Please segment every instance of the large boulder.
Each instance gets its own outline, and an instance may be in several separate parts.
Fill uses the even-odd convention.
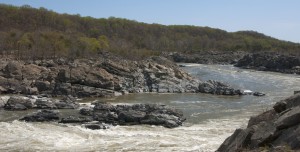
[[[146,113],[142,111],[130,110],[126,111],[121,111],[118,115],[118,120],[120,124],[140,124],[142,119],[145,117]]]
[[[273,107],[277,113],[279,113],[286,110],[287,109],[289,109],[293,107],[298,106],[300,105],[300,94],[298,94],[300,93],[296,94],[284,100],[282,100],[276,103]]]
[[[75,109],[79,108],[80,105],[70,96],[66,96],[58,102],[55,103],[55,105],[57,108],[58,109]]]
[[[153,113],[147,114],[141,121],[142,124],[157,125],[163,126],[167,128],[174,128],[182,125],[182,121],[184,121],[184,119],[182,119],[179,117],[172,115],[162,113],[158,113],[154,112]]]
[[[217,81],[212,80],[208,80],[208,81],[200,83],[199,86],[199,92],[204,93],[216,94],[221,95],[241,95],[241,91],[240,90],[236,90],[228,85],[224,83]]]
[[[145,104],[123,105],[117,105],[115,106],[108,103],[98,102],[95,105],[93,113],[93,119],[100,122],[105,123],[125,125],[150,124],[148,125],[160,125],[168,128],[172,128],[180,126],[185,120],[181,111],[177,109],[162,105],[152,104]]]
[[[245,129],[239,129],[235,130],[235,131],[231,136],[226,139],[218,149],[217,152],[234,152],[239,151],[244,147],[248,147],[250,145],[251,137],[253,134],[253,128],[249,128]]]
[[[271,110],[267,111],[263,113],[256,116],[251,116],[249,120],[247,128],[248,127],[252,127],[250,126],[256,125],[262,122],[271,122],[275,120],[277,117],[278,119],[278,116],[275,110]]]
[[[276,139],[276,126],[272,123],[264,122],[260,122],[256,127],[255,131],[251,137],[251,139],[250,144],[251,142],[250,148],[253,148],[268,145],[268,143]]]
[[[279,117],[275,122],[277,128],[279,129],[283,129],[288,128],[292,126],[296,125],[300,123],[300,106],[296,106],[298,107],[293,108],[289,111],[288,111]]]
[[[277,147],[287,147],[283,150],[288,150],[293,151],[291,150],[299,151],[300,149],[300,126],[299,124],[297,125],[284,130],[283,129],[279,136],[273,143],[272,141],[272,146]]]
[[[36,104],[36,108],[41,109],[57,109],[57,108],[54,103],[54,102],[48,99],[44,98],[38,98],[40,99],[36,99],[35,106]]]
[[[34,104],[33,103],[30,99],[23,97],[22,97],[13,96],[9,98],[7,102],[4,106],[4,109],[9,110],[26,110],[32,108],[33,108]]]
[[[51,85],[49,81],[36,81],[34,84],[37,88],[39,92],[47,91],[52,90]]]
[[[6,78],[14,78],[20,80],[24,79],[23,78],[22,71],[23,66],[20,62],[14,61],[10,61],[5,67],[3,71],[5,75]]]

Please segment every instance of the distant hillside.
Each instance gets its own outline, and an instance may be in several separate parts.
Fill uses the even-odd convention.
[[[35,9],[28,6],[17,7],[8,5],[0,4],[0,50],[2,54],[8,54],[12,53],[19,58],[53,58],[59,56],[80,57],[91,56],[106,50],[126,57],[137,59],[147,56],[160,54],[162,52],[172,52],[197,53],[205,51],[247,51],[251,52],[264,51],[270,51],[296,53],[300,51],[300,44],[280,40],[252,31],[245,31],[230,33],[223,30],[206,27],[202,27],[183,25],[176,25],[168,26],[156,24],[147,24],[125,19],[116,18],[112,17],[107,19],[97,19],[90,17],[82,17],[78,15],[59,14],[44,8]]]

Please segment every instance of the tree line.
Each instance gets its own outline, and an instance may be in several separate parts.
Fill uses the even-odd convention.
[[[0,54],[12,54],[19,59],[35,59],[54,58],[62,56],[65,57],[88,57],[104,51],[108,51],[124,57],[137,59],[152,55],[158,55],[163,52],[170,52],[197,53],[205,51],[247,51],[251,52],[264,51],[269,51],[295,53],[299,52],[300,48],[299,44],[286,41],[282,41],[253,31],[227,32],[223,30],[206,27],[191,26],[185,25],[174,25],[168,26],[157,24],[148,24],[130,20],[112,17],[106,19],[102,18],[98,19],[90,17],[82,17],[78,15],[60,14],[44,8],[33,8],[28,5],[18,7],[4,4],[0,4]]]

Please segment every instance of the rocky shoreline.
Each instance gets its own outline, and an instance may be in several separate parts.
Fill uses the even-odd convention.
[[[194,78],[180,68],[174,63],[163,57],[152,57],[146,60],[138,61],[124,60],[117,58],[103,56],[96,59],[84,59],[68,60],[64,59],[50,60],[25,61],[7,60],[0,61],[0,94],[12,94],[35,95],[57,96],[70,95],[81,98],[88,97],[110,97],[133,93],[153,92],[162,93],[206,93],[224,95],[242,95],[244,91],[232,87],[224,83],[211,80],[206,82]]]
[[[186,54],[174,52],[174,53],[165,54],[164,56],[175,62],[182,63],[189,63],[208,64],[234,64],[240,59],[248,53],[241,51],[204,51],[206,52],[202,52],[195,54]]]
[[[222,144],[217,151],[222,152],[248,151],[296,151],[300,150],[300,94],[296,93],[295,95],[288,98],[284,100],[277,102],[272,109],[265,112],[256,116],[250,118],[247,128],[243,129],[238,129],[229,137]]]
[[[234,66],[246,69],[252,69],[260,71],[268,71],[284,73],[291,74],[300,74],[300,57],[295,55],[277,54],[273,52],[269,52],[249,53],[240,51],[234,52],[227,51],[229,52],[208,51],[203,53],[197,54],[188,54],[176,53],[165,54],[166,57],[175,62],[206,64],[233,64]]]
[[[255,54],[250,54],[246,55],[235,64],[235,66],[247,69],[253,69],[261,71],[270,71],[283,73],[292,74],[300,74],[300,59],[298,56],[290,55],[286,55],[270,53],[253,53]]]

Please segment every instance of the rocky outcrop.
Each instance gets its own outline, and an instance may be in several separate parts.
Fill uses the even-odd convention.
[[[205,82],[199,84],[199,92],[206,93],[222,95],[243,95],[243,92],[241,90],[237,90],[231,87],[227,84],[220,82],[212,80],[209,80]]]
[[[246,55],[235,64],[235,66],[249,69],[254,69],[264,71],[271,71],[285,73],[289,73],[294,74],[292,73],[300,74],[300,58],[296,56],[284,55],[277,54],[271,53],[256,53],[254,54],[250,54]]]
[[[2,69],[0,69],[0,94],[19,94],[34,95],[45,94],[55,96],[59,96],[70,95],[81,98],[88,97],[111,97],[129,93],[157,92],[158,93],[195,93],[199,92],[208,93],[228,95],[233,95],[237,94],[232,88],[220,86],[222,85],[216,81],[206,82],[202,82],[194,78],[180,68],[174,63],[163,57],[151,57],[145,60],[138,61],[122,60],[118,58],[101,56],[96,59],[85,59],[67,60],[63,59],[28,62],[20,61],[3,61]],[[56,108],[63,107],[63,103],[57,103]],[[204,89],[200,86],[208,86],[210,90]],[[47,103],[40,103],[49,105],[43,105],[52,107]]]
[[[300,150],[300,100],[300,94],[296,94],[291,97],[276,103],[274,106],[274,109],[267,111],[257,116],[251,118],[246,129],[238,129],[229,137],[222,144],[217,151],[224,152],[247,151],[259,151],[260,149],[264,149],[270,151],[277,151]]]
[[[79,110],[73,110],[73,112],[69,111],[66,116],[58,111],[48,110],[40,110],[32,114],[26,116],[20,119],[21,120],[29,122],[58,121],[56,122],[62,123],[83,124],[84,127],[94,129],[104,129],[109,128],[105,126],[116,125],[139,125],[143,124],[152,125],[158,125],[163,126],[167,128],[174,128],[182,125],[185,120],[183,113],[179,110],[165,105],[149,104],[120,105],[112,105],[108,103],[96,102],[94,104],[94,108],[83,108]]]
[[[9,98],[7,102],[4,106],[4,109],[9,110],[26,110],[32,108],[33,108],[34,105],[33,104],[31,100],[27,98],[23,97],[17,97],[13,96]]]
[[[35,96],[26,96],[28,97],[20,96],[14,96],[8,97],[10,96],[4,96],[0,98],[0,108],[2,108],[2,107],[6,110],[19,110],[38,109],[75,109],[79,108],[79,104],[76,101],[76,99],[70,96],[65,96],[60,99],[54,99],[46,97],[40,96],[41,97]]]
[[[136,125],[140,124],[159,125],[169,128],[179,127],[185,119],[183,116],[182,112],[176,109],[167,106],[154,104],[137,104],[129,106],[130,105],[121,105],[113,106],[112,104],[97,102],[93,110],[93,119],[100,122],[107,123],[115,125],[119,124],[120,125]]]
[[[188,74],[182,70],[175,64],[162,57],[152,57],[146,60],[139,61],[119,60],[121,59],[100,57],[97,59],[81,59],[65,61],[63,63],[61,59],[56,60],[27,62],[19,61],[8,61],[4,63],[0,72],[0,92],[3,94],[49,94],[54,96],[59,95],[70,95],[78,97],[110,97],[120,95],[127,92],[134,93],[150,92],[167,93],[198,92],[199,81],[193,78]]]
[[[164,55],[175,62],[188,63],[211,64],[234,64],[246,54],[246,52],[232,51],[220,52],[222,51],[205,51],[207,52],[202,52],[195,54],[191,54],[175,53],[166,54]]]

